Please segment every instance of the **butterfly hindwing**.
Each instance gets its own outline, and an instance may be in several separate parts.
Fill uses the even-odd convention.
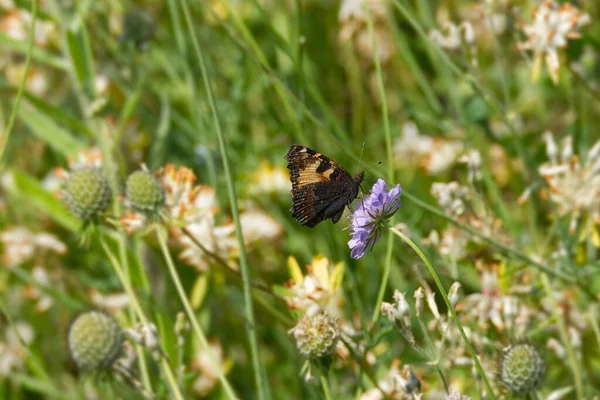
[[[298,220],[301,224],[310,227],[314,227],[323,220],[331,218],[334,223],[338,222],[341,217],[346,206],[350,204],[358,194],[359,185],[363,177],[363,172],[353,177],[340,165],[320,153],[301,145],[292,145],[284,158],[288,161],[288,167],[292,184],[292,216]]]

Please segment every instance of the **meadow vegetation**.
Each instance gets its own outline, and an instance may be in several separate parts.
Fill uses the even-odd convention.
[[[599,399],[600,383],[600,5],[596,0],[565,1],[551,0],[104,0],[0,0],[0,399],[400,399]],[[290,174],[284,157],[292,144],[304,145],[331,158],[353,175],[366,169],[359,196],[335,225],[328,219],[309,229],[291,216]]]

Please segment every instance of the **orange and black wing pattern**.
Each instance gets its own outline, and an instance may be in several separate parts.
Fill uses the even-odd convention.
[[[292,205],[291,210],[292,216],[305,226],[314,227],[322,221],[331,218],[334,223],[338,222],[341,217],[346,206],[350,204],[357,196],[360,183],[363,177],[363,172],[353,177],[341,166],[329,158],[305,146],[299,145],[291,145],[285,157],[288,162],[288,167],[292,184]]]

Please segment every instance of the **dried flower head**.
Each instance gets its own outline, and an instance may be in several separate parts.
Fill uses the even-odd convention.
[[[294,336],[298,349],[303,356],[312,360],[318,360],[334,353],[341,335],[341,332],[337,324],[337,320],[327,312],[322,312],[312,316],[307,315],[302,318],[295,327],[288,332]]]
[[[378,240],[381,234],[381,227],[393,216],[400,206],[400,197],[402,189],[399,184],[394,187],[388,192],[386,183],[383,179],[379,179],[368,194],[357,201],[355,210],[353,212],[351,225],[352,233],[352,237],[348,244],[351,249],[351,256],[357,259],[363,257],[367,251],[371,249]]]
[[[577,30],[582,26],[590,23],[590,17],[587,13],[583,13],[576,7],[569,3],[560,4],[553,0],[544,0],[540,5],[536,5],[532,15],[533,21],[530,25],[523,26],[523,30],[528,39],[524,43],[519,44],[520,50],[531,50],[534,54],[534,67],[532,73],[532,79],[537,81],[543,55],[552,79],[556,84],[560,78],[558,74],[560,65],[558,49],[566,47],[568,39],[576,39],[581,36]]]

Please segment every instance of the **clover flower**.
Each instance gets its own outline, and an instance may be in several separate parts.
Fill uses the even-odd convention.
[[[590,23],[590,17],[588,13],[583,13],[576,7],[568,3],[560,4],[552,0],[546,0],[540,5],[536,6],[533,12],[533,22],[529,25],[525,25],[522,29],[527,36],[527,40],[519,45],[520,50],[532,50],[534,53],[534,67],[532,73],[532,79],[535,81],[537,79],[543,55],[545,55],[545,60],[553,82],[557,83],[559,78],[558,73],[560,67],[560,63],[557,49],[566,48],[568,39],[576,39],[580,37],[580,33],[576,30],[582,26]]]
[[[402,190],[401,185],[397,185],[388,192],[386,182],[380,178],[372,188],[370,194],[362,197],[358,202],[351,218],[352,237],[348,244],[351,249],[351,257],[357,259],[363,257],[373,246],[378,240],[381,234],[381,226],[397,211],[400,206],[400,197]]]

